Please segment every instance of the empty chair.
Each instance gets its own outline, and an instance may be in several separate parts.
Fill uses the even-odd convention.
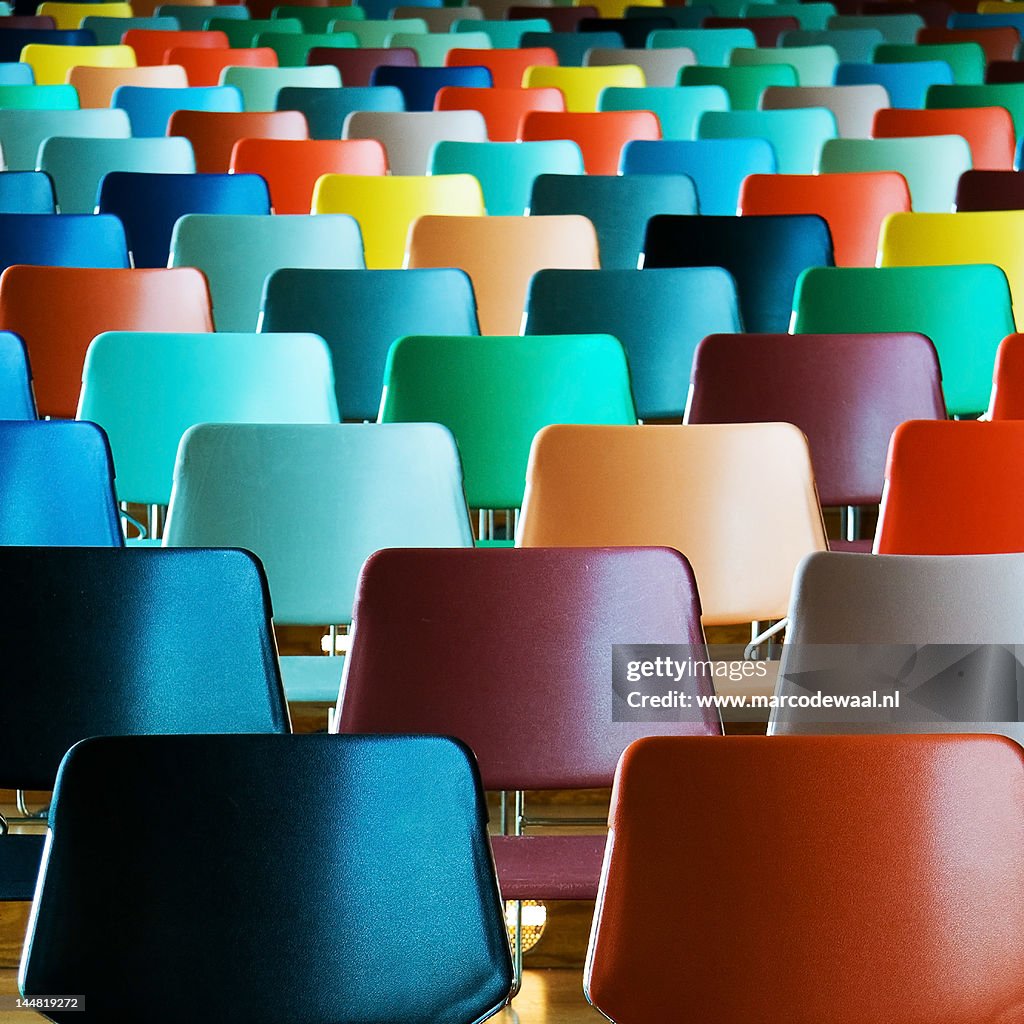
[[[916,40],[917,33],[926,26],[920,14],[908,13],[873,14],[871,15],[860,14],[850,15],[837,15],[829,18],[828,25],[829,29],[847,29],[870,28],[880,31],[887,42],[898,44],[913,44]]]
[[[1011,84],[959,86],[961,85],[933,86],[928,89],[925,106],[930,109],[957,109],[983,107],[1004,107],[1012,115],[1015,132],[1019,137],[1024,129],[1024,82]]]
[[[697,58],[697,64],[705,66],[727,66],[732,50],[742,47],[752,47],[756,45],[755,37],[748,28],[703,28],[660,30],[653,32],[647,41],[650,48],[673,47],[686,47],[692,49]]]
[[[822,107],[831,110],[836,119],[838,135],[842,138],[870,138],[875,112],[891,105],[889,97],[884,87],[879,85],[865,84],[861,85],[841,85],[822,87],[795,87],[783,88],[771,86],[764,91],[761,102],[762,108],[767,110],[806,107]]]
[[[547,268],[594,269],[599,267],[598,242],[593,224],[583,216],[480,217],[423,216],[412,225],[409,235],[407,267],[458,267],[466,271],[472,281],[482,334],[508,335],[518,333],[521,324],[529,280],[536,271]]]
[[[221,84],[236,86],[242,94],[245,111],[272,111],[276,109],[277,93],[283,87],[303,87],[336,88],[342,84],[337,68],[327,66],[311,67],[245,67],[231,66],[224,69]]]
[[[891,107],[918,109],[923,108],[927,91],[933,84],[953,84],[953,76],[949,65],[943,61],[923,61],[918,63],[899,64],[841,63],[836,72],[836,85],[852,85],[875,84],[883,86],[889,95]]]
[[[335,141],[341,139],[345,118],[355,110],[378,110],[399,111],[403,109],[403,99],[399,90],[393,87],[346,86],[339,88],[284,87],[277,94],[277,110],[298,110],[306,117],[310,139]]]
[[[129,138],[130,130],[128,118],[123,110],[0,110],[0,145],[7,170],[35,170],[40,144],[52,136],[102,138]]]
[[[581,68],[588,54],[595,48],[623,48],[622,36],[615,32],[583,33],[576,31],[555,31],[548,32],[528,31],[523,34],[521,44],[523,48],[532,49],[543,48],[555,53],[557,57],[557,66],[565,68]]]
[[[720,216],[656,216],[649,219],[644,247],[644,268],[695,266],[721,266],[730,272],[736,280],[744,329],[755,333],[779,333],[788,330],[796,284],[802,272],[810,267],[827,267],[833,265],[832,244],[827,223],[818,215],[788,215],[730,217]]]
[[[363,8],[355,6],[333,6],[313,7],[297,4],[295,5],[280,5],[274,8],[272,18],[298,19],[302,25],[303,31],[309,33],[329,31],[332,23],[336,21],[365,20],[367,16]]]
[[[0,274],[0,327],[17,332],[25,341],[33,369],[36,398],[41,416],[74,417],[77,408],[85,353],[92,338],[106,330],[208,331],[212,329],[209,295],[202,273],[190,268],[151,270],[135,270],[14,266]]]
[[[925,45],[920,44],[904,45],[887,43],[879,46],[875,52],[874,59],[876,63],[896,63],[926,61],[942,61],[948,64],[952,70],[954,84],[980,84],[984,81],[985,55],[981,46],[973,42],[963,43],[935,44]]]
[[[590,67],[626,64],[639,67],[642,72],[647,86],[666,88],[674,87],[678,81],[681,68],[695,64],[696,57],[691,49],[685,47],[660,49],[611,49],[596,48],[589,51],[585,58],[585,66]],[[598,109],[601,109],[600,94],[598,100]]]
[[[487,142],[486,122],[478,111],[460,111],[396,112],[358,111],[348,116],[345,126],[345,139],[376,139],[385,147],[391,172],[396,175],[424,175],[428,173],[432,153],[436,144],[442,141]]]
[[[536,66],[527,70],[523,82],[524,87],[558,88],[565,98],[566,110],[575,113],[597,111],[598,99],[602,89],[610,87],[643,87],[646,83],[642,70],[634,65],[622,64],[603,67],[556,67]]]
[[[21,60],[32,68],[36,83],[40,85],[64,83],[72,67],[84,65],[102,67],[135,67],[135,54],[129,46],[69,46],[34,43],[22,49]]]
[[[545,111],[562,112],[565,108],[564,99],[557,89],[490,88],[474,88],[446,87],[439,91],[435,101],[436,109],[440,111],[470,110],[479,111],[484,118],[488,140],[492,141],[513,142],[519,138],[519,131],[523,118],[532,111]]]
[[[8,331],[0,331],[0,420],[36,420],[35,402],[31,384],[31,372],[24,343],[18,335]]]
[[[982,48],[986,64],[996,61],[1006,61],[1013,60],[1021,40],[1019,28],[1005,25],[986,24],[970,26],[957,25],[946,28],[926,28],[918,34],[917,42],[923,44],[939,44],[963,42],[974,42]]]
[[[78,110],[80,106],[77,90],[73,86],[66,84],[48,84],[40,85],[30,84],[28,85],[0,85],[0,109],[17,109]]]
[[[0,214],[0,271],[15,264],[42,266],[63,266],[124,268],[129,266],[125,230],[117,217],[106,215],[93,216],[48,214]]]
[[[81,108],[104,108],[110,106],[115,91],[124,85],[139,88],[184,89],[188,84],[184,69],[171,65],[158,66],[118,68],[83,66],[73,67],[68,74],[68,82],[77,89]]]
[[[977,169],[1011,169],[1013,165],[1015,136],[1012,117],[1006,109],[1001,107],[936,110],[881,110],[876,114],[873,135],[880,138],[944,135],[962,135],[967,141],[971,150],[973,167]]]
[[[0,28],[0,62],[18,62],[25,46],[32,44],[74,46],[84,47],[96,45],[95,35],[89,30],[59,30],[50,28],[22,27]]]
[[[288,69],[300,69],[308,66],[330,66],[330,61],[308,61],[309,55],[315,50],[320,53],[329,50],[347,49],[356,47],[356,37],[350,33],[337,31],[332,33],[312,34],[271,31],[259,33],[255,46],[265,47],[273,51],[281,68]]]
[[[227,68],[239,66],[269,68],[278,67],[277,54],[267,47],[241,49],[224,47],[173,47],[165,53],[164,63],[180,65],[184,68],[191,86],[214,86],[222,84],[222,74]]]
[[[342,77],[343,86],[370,87],[373,71],[379,66],[417,67],[419,63],[416,53],[413,49],[407,47],[397,48],[382,48],[369,47],[357,49],[331,48],[313,48],[308,54],[308,63],[312,65],[329,64],[337,67]]]
[[[1024,346],[1024,336],[1017,334],[1011,334],[1004,339],[998,349],[995,365],[992,396],[987,418],[994,420],[1013,419],[1024,419]]]
[[[53,183],[49,175],[42,171],[8,171],[0,173],[0,213],[35,213],[39,214],[55,212],[55,200]]]
[[[722,67],[700,66],[684,68],[680,76],[680,84],[684,86],[705,86],[717,85],[725,90],[729,98],[729,109],[740,110],[758,110],[761,104],[761,97],[768,87],[790,88],[799,85],[795,70],[790,65],[780,64],[760,67]]]
[[[698,126],[698,137],[703,138],[764,138],[770,142],[775,152],[779,172],[787,174],[809,174],[815,171],[824,142],[837,136],[836,118],[829,109],[822,108],[792,110],[769,110],[709,111],[702,116]]]
[[[786,48],[825,45],[832,47],[835,51],[840,63],[870,63],[877,48],[884,40],[884,36],[877,28],[859,28],[842,29],[804,29],[788,31],[781,36],[780,45]]]
[[[740,48],[733,51],[730,57],[730,66],[756,67],[791,66],[796,74],[797,85],[805,87],[827,87],[833,85],[839,61],[835,48],[827,45],[792,47],[767,50]]]
[[[391,45],[398,47],[407,47],[416,51],[420,65],[430,67],[444,67],[447,54],[453,48],[471,48],[488,49],[491,45],[489,37],[483,32],[406,33],[397,32],[392,36]]]
[[[451,30],[457,32],[473,31],[486,33],[493,48],[519,48],[524,34],[529,31],[547,32],[551,30],[550,22],[542,18],[517,21],[486,19],[458,19],[459,10],[448,9],[448,13],[457,16]],[[449,51],[445,61],[446,66],[455,66],[449,59],[453,51]]]
[[[753,33],[757,47],[772,51],[779,46],[779,39],[783,33],[799,28],[799,22],[793,17],[777,17],[773,15],[753,17],[731,16],[720,14],[706,19],[703,26],[708,29],[747,29]]]
[[[81,27],[92,31],[98,45],[115,45],[120,44],[124,33],[132,29],[180,30],[181,26],[176,17],[138,17],[134,16],[116,17],[108,15],[99,16],[90,14],[81,19]]]
[[[172,32],[158,30],[132,29],[124,34],[123,43],[133,48],[138,66],[144,66],[180,63],[164,59],[171,49],[228,48],[228,38],[223,32],[193,30]]]
[[[371,17],[365,20],[346,24],[345,30],[356,35],[359,49],[372,49],[393,48],[393,36],[398,32],[407,35],[415,32],[424,33],[428,30],[426,24],[422,19],[399,19]],[[408,44],[403,44],[402,49],[409,49]]]
[[[373,71],[370,84],[376,86],[394,86],[403,93],[405,109],[409,111],[433,111],[437,93],[444,87],[490,88],[492,84],[491,74],[486,68],[476,67],[395,67],[383,66]]]
[[[1002,171],[968,170],[961,175],[957,187],[954,209],[958,212],[974,212],[1004,210],[1024,210],[1024,177],[1016,171]]]
[[[967,266],[809,269],[799,280],[794,298],[793,331],[799,333],[920,332],[935,344],[942,370],[943,386],[948,411],[953,415],[977,414],[988,408],[995,354],[1000,341],[1014,330],[1010,293],[1004,273],[998,267],[982,265]]]
[[[613,111],[590,113],[558,113],[541,111],[529,113],[523,119],[519,137],[525,141],[566,138],[576,142],[583,153],[584,165],[588,174],[614,175],[618,173],[623,146],[637,139],[655,140],[662,137],[656,115],[648,111]]]
[[[85,17],[101,18],[106,17],[120,18],[132,16],[131,4],[110,2],[90,3],[67,3],[46,0],[37,7],[37,13],[43,16],[53,17],[55,27],[59,30],[71,30],[82,27],[82,22]]]
[[[127,114],[131,124],[132,137],[162,137],[166,135],[168,122],[172,114],[179,110],[199,110],[238,113],[242,111],[242,96],[235,87],[185,88],[175,89],[122,86],[114,90],[111,105],[123,109]]]
[[[520,47],[515,49],[496,49],[490,50],[468,49],[454,49],[449,51],[446,57],[447,67],[470,66],[485,67],[490,71],[494,87],[504,89],[518,89],[522,87],[524,74],[528,68],[535,66],[557,66],[558,58],[554,51],[545,47],[528,48]]]
[[[227,112],[203,110],[179,110],[171,114],[167,127],[167,135],[186,137],[192,144],[199,173],[223,173],[229,169],[232,150],[236,142],[244,138],[308,139],[308,130],[304,116],[296,111],[256,112]]]
[[[212,16],[206,21],[205,30],[223,32],[227,38],[229,48],[243,48],[259,46],[258,38],[261,33],[301,34],[303,30],[302,23],[294,18],[222,18],[218,16]]]
[[[0,82],[5,85],[14,85],[27,86],[35,84],[32,70],[29,66],[18,61],[0,63]]]
[[[740,323],[735,282],[725,270],[717,267],[651,269],[647,270],[540,270],[531,281],[526,305],[525,334],[576,334],[604,331],[619,339],[626,351],[637,412],[642,419],[682,419],[693,354],[700,340],[710,334],[738,331]]]
[[[696,136],[697,124],[701,115],[708,110],[729,110],[729,97],[724,89],[719,85],[691,86],[682,89],[673,87],[610,88],[603,91],[599,100],[599,110],[651,110],[658,118],[663,138],[669,140],[693,140]]]

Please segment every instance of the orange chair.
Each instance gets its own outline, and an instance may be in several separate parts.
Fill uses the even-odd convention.
[[[1024,334],[1013,334],[1005,338],[998,349],[994,371],[993,392],[987,417],[991,420],[1024,420]]]
[[[1003,107],[917,110],[913,109],[881,109],[875,115],[872,135],[876,138],[890,138],[953,135],[959,135],[966,139],[971,151],[973,168],[987,170],[1009,170],[1013,168],[1015,137],[1013,120],[1009,112]]]
[[[410,229],[406,263],[410,268],[457,267],[469,274],[476,298],[480,333],[484,335],[516,335],[520,333],[528,286],[534,273],[542,269],[599,269],[597,236],[593,224],[586,218],[578,215],[525,217],[514,216],[461,217],[428,215],[419,218]]]
[[[918,31],[916,42],[920,44],[934,44],[977,43],[984,51],[986,65],[995,61],[1013,61],[1021,39],[1020,34],[1016,28],[1004,26],[995,26],[990,28],[966,29],[934,28],[923,28]]]
[[[494,88],[521,89],[525,71],[532,66],[559,66],[556,52],[548,47],[534,47],[532,48],[479,50],[481,49],[455,49],[448,51],[445,60],[445,66],[483,66],[490,70]]]
[[[618,175],[622,146],[633,140],[658,140],[662,137],[657,115],[649,111],[608,111],[604,112],[567,113],[537,112],[526,114],[518,136],[524,141],[567,139],[574,141],[580,146],[587,174]]]
[[[229,171],[234,144],[245,138],[303,140],[309,139],[308,126],[304,115],[297,111],[257,112],[222,112],[181,110],[173,113],[169,119],[167,135],[186,137],[191,141],[195,155],[197,173],[221,173]]]
[[[994,422],[968,421],[908,421],[897,428],[891,439],[874,550],[882,554],[972,554],[1024,552],[1024,474],[1017,470],[1024,462],[1024,421],[1004,419]]]
[[[584,975],[586,997],[609,1019],[625,1024],[685,1020],[711,1024],[776,1021],[792,1024],[876,1024],[899,1021],[935,1024],[1018,1021],[1024,1004],[1024,974],[1017,969],[1024,951],[1024,750],[1006,737],[969,735],[656,737],[633,742],[619,762],[609,821],[609,840]]]
[[[110,330],[180,332],[209,332],[213,330],[210,297],[205,277],[197,269],[95,269],[15,265],[0,274],[0,325],[24,338],[33,370],[35,392],[40,416],[72,418],[76,413],[86,351],[95,336]]]
[[[159,88],[183,88],[189,85],[184,69],[175,65],[155,65],[130,68],[105,68],[85,66],[75,66],[68,72],[68,82],[77,89],[81,108],[102,108],[110,107],[113,91],[123,85]]]
[[[171,49],[179,47],[198,48],[228,48],[229,42],[225,33],[221,31],[168,31],[148,29],[129,29],[122,37],[122,42],[135,50],[137,66],[153,66],[167,63],[164,59],[166,53]]]
[[[486,124],[487,133],[489,141],[516,141],[523,118],[529,113],[535,111],[563,112],[565,108],[562,93],[557,89],[541,88],[533,89],[511,88],[479,88],[450,86],[440,89],[435,98],[435,111],[476,110],[482,114]],[[489,51],[497,53],[508,51]]]
[[[883,220],[890,213],[911,211],[911,200],[906,180],[898,172],[875,172],[826,175],[749,175],[742,183],[739,196],[739,213],[751,215],[796,214],[818,214],[827,221],[832,237],[836,266],[875,267],[879,236]]]
[[[268,47],[242,49],[232,48],[201,48],[175,47],[165,54],[164,63],[181,65],[185,69],[190,86],[215,86],[220,84],[221,74],[226,67],[236,66],[272,68],[278,67],[277,52]]]
[[[256,138],[244,138],[234,145],[229,169],[233,172],[260,174],[269,186],[272,206],[276,214],[308,214],[311,208],[313,188],[322,174],[383,175],[387,173],[387,156],[380,141],[369,139],[335,140],[295,140]]]

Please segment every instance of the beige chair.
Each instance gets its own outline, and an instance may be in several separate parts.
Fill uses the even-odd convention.
[[[697,64],[695,52],[686,46],[654,49],[634,49],[596,48],[589,51],[585,58],[585,67],[628,65],[637,66],[642,70],[648,87],[674,87],[678,85],[680,71],[683,67]]]
[[[114,90],[123,85],[163,88],[184,88],[189,85],[185,71],[180,65],[166,65],[126,68],[112,68],[77,65],[68,72],[68,82],[78,90],[81,108],[110,108]]]
[[[426,175],[429,170],[431,157],[435,144],[440,141],[483,142],[488,140],[485,117],[478,111],[468,110],[423,112],[357,111],[349,115],[345,124],[344,137],[348,139],[375,139],[381,142],[387,152],[389,168],[394,175]]]
[[[578,215],[561,216],[495,216],[480,218],[429,216],[420,218],[411,228],[406,265],[411,268],[454,267],[463,269],[473,282],[481,335],[515,335],[520,333],[528,286],[534,273],[542,269],[599,269],[597,234],[590,220]]]
[[[889,97],[886,89],[881,85],[865,84],[859,85],[825,86],[801,86],[791,87],[769,86],[762,95],[761,106],[764,110],[822,107],[831,110],[835,116],[840,138],[870,139],[875,111],[889,106]]]

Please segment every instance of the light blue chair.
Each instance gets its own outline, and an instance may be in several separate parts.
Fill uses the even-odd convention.
[[[241,20],[249,19],[250,15],[247,7],[243,4],[204,6],[198,6],[179,4],[167,4],[156,7],[156,15],[162,17],[173,17],[178,21],[181,29],[187,31],[203,30],[210,18],[233,18]]]
[[[731,52],[737,48],[756,47],[756,40],[752,32],[745,28],[698,28],[694,29],[665,29],[653,31],[648,40],[649,48],[688,47],[694,51],[699,65],[724,67],[728,65]]]
[[[34,85],[34,75],[32,67],[28,64],[17,62],[0,63],[0,85]]]
[[[873,61],[875,51],[884,41],[884,36],[876,29],[825,29],[821,30],[797,30],[783,33],[779,44],[784,48],[797,48],[811,46],[829,46],[834,49],[841,63],[869,63]]]
[[[915,109],[923,109],[927,92],[932,85],[953,85],[953,74],[949,64],[943,61],[901,63],[881,64],[841,63],[836,72],[836,85],[879,84],[887,89],[892,107]]]
[[[305,87],[284,87],[277,93],[276,110],[299,110],[306,117],[311,139],[339,139],[343,136],[345,121],[349,114],[359,111],[400,112],[405,110],[404,99],[400,90],[394,86],[363,86],[324,89]]]
[[[31,383],[31,373],[26,348],[20,336],[9,331],[0,331],[0,420],[36,420],[36,412]]]
[[[794,174],[810,174],[816,171],[823,143],[838,136],[836,120],[832,112],[823,107],[791,110],[708,112],[703,115],[698,126],[698,137],[706,139],[762,138],[770,142],[775,153],[779,173]]]
[[[697,124],[701,115],[710,110],[730,110],[728,93],[719,85],[694,85],[682,87],[655,87],[631,88],[610,87],[603,90],[599,99],[599,111],[628,110],[651,110],[659,117],[663,139],[691,140],[696,138]]]
[[[99,138],[128,138],[131,134],[129,119],[122,109],[86,109],[82,110],[0,110],[0,148],[8,170],[36,170],[40,144],[52,136]]]
[[[125,228],[117,217],[108,215],[32,214],[0,214],[0,271],[15,265],[126,269],[130,266]]]
[[[240,112],[243,108],[242,96],[238,89],[232,86],[196,87],[173,89],[156,89],[133,86],[120,86],[113,93],[112,106],[125,112],[130,121],[132,137],[165,137],[168,120],[173,112],[181,109],[227,112]]]
[[[330,65],[306,67],[284,67],[272,68],[236,66],[226,68],[221,77],[222,84],[238,88],[242,95],[244,110],[249,111],[272,111],[276,109],[278,94],[283,87],[302,88],[337,89],[342,85],[339,69]]]
[[[777,66],[792,67],[797,77],[797,86],[829,86],[834,84],[835,73],[839,63],[838,55],[834,48],[828,45],[813,46],[743,49],[734,50],[730,58],[730,67],[763,68]]]
[[[83,18],[81,28],[93,31],[98,45],[119,45],[124,33],[133,29],[175,31],[182,28],[178,18],[170,16],[136,17],[111,17],[94,15]]]
[[[829,19],[827,29],[876,29],[882,33],[886,42],[897,44],[915,44],[918,31],[925,27],[925,21],[920,15],[912,13],[905,14],[871,15],[838,15]]]
[[[56,212],[55,197],[53,183],[49,175],[41,171],[0,171],[0,214],[7,213],[47,214]]]

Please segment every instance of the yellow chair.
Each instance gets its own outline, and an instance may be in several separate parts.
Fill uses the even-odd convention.
[[[133,16],[133,9],[131,3],[119,2],[92,3],[58,2],[50,0],[39,5],[36,14],[53,17],[57,29],[71,30],[80,28],[82,20],[86,17],[111,17],[124,18]]]
[[[883,224],[879,245],[879,265],[883,267],[978,264],[993,264],[1003,270],[1009,283],[1017,328],[1024,329],[1024,211],[993,211],[988,212],[930,213],[900,213],[889,216]]]
[[[104,46],[68,46],[45,44],[29,44],[22,49],[20,60],[32,67],[36,84],[61,84],[67,81],[72,68],[83,66],[113,68],[131,68],[136,66],[135,54],[131,47],[122,45]]]
[[[1003,14],[1024,13],[1024,0],[983,0],[979,4],[977,10],[979,14]]]
[[[68,82],[77,87],[81,108],[105,108],[110,106],[114,90],[123,85],[156,88],[184,88],[189,85],[184,68],[178,65],[163,65],[139,67],[98,67],[79,65],[71,69],[67,77]]]
[[[359,222],[363,236],[366,264],[369,269],[402,268],[410,226],[417,218],[429,214],[461,216],[483,216],[485,212],[482,190],[477,179],[467,174],[424,176],[371,176],[328,174],[318,178],[313,192],[312,209],[314,213],[342,213],[351,215]]]
[[[643,87],[647,84],[643,70],[637,65],[624,64],[618,65],[587,67],[558,67],[534,66],[527,69],[524,78],[524,86],[531,88],[557,88],[563,93],[567,112],[585,113],[597,111],[600,95],[605,88]]]

